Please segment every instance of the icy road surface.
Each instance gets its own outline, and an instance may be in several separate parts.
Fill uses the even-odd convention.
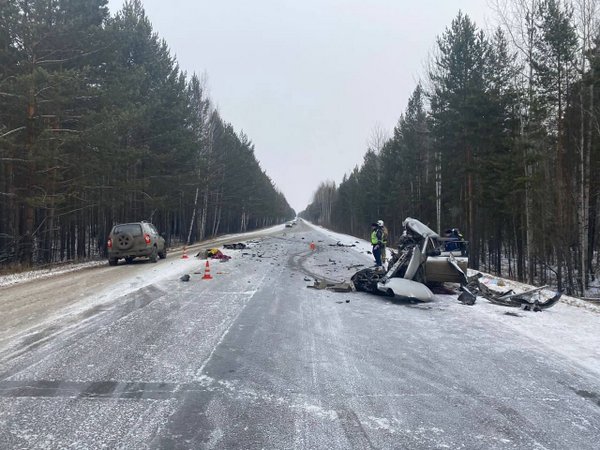
[[[212,280],[202,280],[205,261],[193,257],[184,261],[175,253],[155,264],[144,262],[114,267],[108,265],[0,287],[0,449],[112,448],[210,448],[327,448],[597,449],[600,427],[599,311],[563,303],[540,314],[493,306],[481,298],[473,307],[460,305],[453,295],[438,295],[432,304],[415,304],[362,293],[338,293],[309,289],[315,276],[338,281],[347,280],[360,264],[373,265],[361,242],[352,248],[334,245],[342,237],[301,222],[293,229],[278,227],[262,235],[236,237],[239,242],[252,242],[248,250],[222,250],[233,258],[227,263],[211,262]],[[189,283],[178,280],[184,273],[191,276]],[[355,238],[344,237],[343,243],[355,243]]]

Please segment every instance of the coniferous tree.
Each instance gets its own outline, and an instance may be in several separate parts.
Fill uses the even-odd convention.
[[[105,251],[105,238],[114,222],[150,220],[167,233],[167,241],[186,242],[225,230],[250,229],[275,223],[294,214],[287,202],[258,164],[250,140],[223,123],[211,106],[198,79],[194,75],[189,81],[170,54],[167,44],[154,32],[139,0],[129,0],[115,17],[109,17],[105,0],[57,1],[33,0],[25,1],[5,0],[0,11],[0,215],[0,263],[32,264],[98,256]]]
[[[441,222],[449,222],[466,230],[471,245],[472,265],[477,269],[479,254],[479,237],[476,232],[476,219],[477,214],[476,170],[482,148],[482,119],[485,109],[486,96],[485,63],[489,45],[482,32],[478,31],[469,17],[460,13],[438,41],[439,53],[435,59],[434,68],[430,74],[432,85],[431,101],[432,129],[434,144],[442,164],[442,202],[448,215]]]

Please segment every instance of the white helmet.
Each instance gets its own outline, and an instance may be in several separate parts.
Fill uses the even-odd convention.
[[[377,223],[378,226],[383,227],[384,225],[384,224],[383,220],[378,220]]]

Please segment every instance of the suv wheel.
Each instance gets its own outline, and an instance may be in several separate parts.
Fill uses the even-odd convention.
[[[157,249],[156,247],[153,247],[153,249],[152,253],[149,258],[150,262],[155,263],[157,262],[157,256],[158,258]]]
[[[164,259],[167,257],[167,252],[166,245],[165,245],[162,252],[158,252],[158,254],[159,258]]]
[[[109,258],[108,261],[110,266],[116,266],[118,262],[118,259],[116,258]]]
[[[119,234],[116,239],[118,248],[122,250],[126,250],[133,246],[134,240],[132,235],[128,233],[122,233],[124,234]]]
[[[133,262],[134,258],[132,257],[127,257],[126,256],[125,261],[127,264],[131,264]]]

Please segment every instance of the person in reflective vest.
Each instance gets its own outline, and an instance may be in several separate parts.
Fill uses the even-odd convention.
[[[377,222],[378,227],[381,228],[382,232],[382,238],[380,246],[382,264],[383,262],[384,266],[387,261],[387,251],[386,251],[388,235],[388,231],[384,224],[383,220],[379,219]]]
[[[383,230],[377,223],[373,223],[372,226],[371,236],[372,250],[373,255],[375,259],[376,267],[379,268],[383,268],[383,265],[381,256],[381,252],[384,241]]]

